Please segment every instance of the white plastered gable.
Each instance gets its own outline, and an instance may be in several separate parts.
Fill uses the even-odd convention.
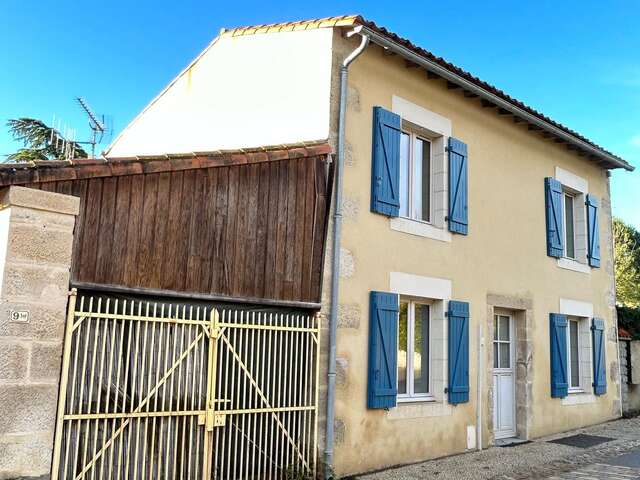
[[[149,155],[182,154],[196,152],[206,152],[326,140],[329,136],[333,28],[315,29],[232,36],[223,34],[217,38],[151,102],[123,131],[114,141],[104,154],[109,158]],[[297,63],[305,68],[290,68]]]

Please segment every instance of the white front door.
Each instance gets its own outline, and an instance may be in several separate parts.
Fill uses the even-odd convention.
[[[513,317],[509,315],[495,315],[494,322],[493,355],[494,360],[493,369],[493,397],[494,401],[493,415],[494,435],[495,439],[514,437],[516,432],[515,387],[515,371],[514,367],[515,349],[515,334]]]

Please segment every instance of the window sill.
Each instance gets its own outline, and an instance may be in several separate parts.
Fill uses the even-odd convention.
[[[579,273],[590,274],[591,272],[591,267],[587,264],[582,263],[572,259],[566,258],[558,258],[557,261],[558,267],[569,270],[579,272]]]
[[[413,235],[432,239],[444,242],[451,242],[451,233],[443,228],[440,228],[428,223],[403,217],[394,217],[390,219],[390,226],[391,230],[397,231]]]
[[[592,393],[586,393],[583,391],[573,391],[575,392],[570,391],[568,396],[562,399],[562,405],[566,406],[588,404],[595,403],[596,399]]]
[[[429,396],[406,397],[402,397],[398,396],[397,399],[397,403],[400,404],[400,403],[404,404],[415,403],[434,402],[436,401],[434,397],[431,395],[427,395]]]
[[[388,419],[393,420],[401,420],[423,418],[449,416],[453,415],[453,407],[446,402],[433,400],[429,401],[407,402],[402,402],[398,401],[397,407],[389,410],[386,414]]]

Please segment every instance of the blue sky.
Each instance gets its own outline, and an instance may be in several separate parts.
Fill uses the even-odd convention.
[[[72,98],[82,95],[96,112],[112,116],[115,135],[180,71],[211,41],[220,28],[355,13],[361,14],[479,76],[640,167],[640,1],[548,1],[524,2],[502,1],[478,2],[407,1],[395,3],[368,1],[336,2],[312,0],[301,2],[154,0],[93,2],[64,0],[39,2],[0,0],[0,130],[0,156],[17,149],[3,126],[8,118],[31,116],[50,122],[54,114],[77,132],[79,141],[89,136],[86,120]],[[640,229],[640,172],[614,172],[612,182],[614,213]]]

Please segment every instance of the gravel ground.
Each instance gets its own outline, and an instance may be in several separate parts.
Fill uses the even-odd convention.
[[[535,440],[530,443],[509,447],[493,447],[481,452],[475,452],[458,455],[355,477],[359,480],[395,480],[426,479],[449,480],[512,480],[539,479],[576,469],[581,466],[588,465],[625,453],[640,446],[640,418],[615,420],[604,424]],[[583,433],[614,438],[615,440],[586,449],[550,443],[546,441],[579,433]]]

